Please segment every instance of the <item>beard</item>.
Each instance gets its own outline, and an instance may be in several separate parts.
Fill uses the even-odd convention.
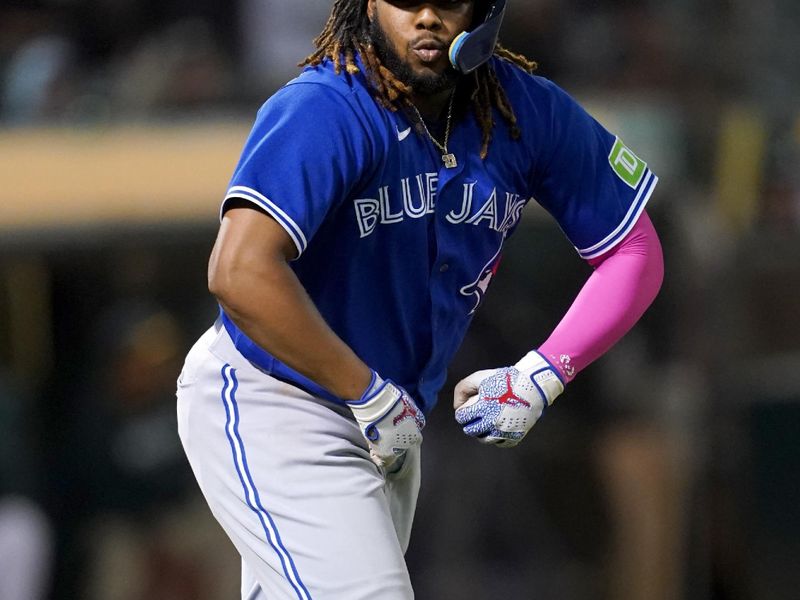
[[[422,75],[415,73],[410,63],[402,59],[393,48],[379,23],[377,17],[369,24],[369,34],[377,55],[384,67],[388,69],[401,81],[412,88],[415,94],[426,95],[433,95],[454,88],[458,82],[460,74],[449,64],[443,73],[439,74]]]

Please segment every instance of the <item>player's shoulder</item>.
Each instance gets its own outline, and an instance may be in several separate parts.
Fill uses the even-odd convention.
[[[326,61],[320,65],[306,68],[296,77],[288,82],[273,94],[265,103],[263,107],[274,107],[279,106],[281,110],[296,111],[294,110],[313,111],[309,114],[324,114],[330,118],[352,118],[365,110],[370,104],[362,101],[366,90],[361,77],[342,72],[337,74],[330,63]]]
[[[376,103],[360,85],[353,76],[335,73],[326,63],[317,67],[308,68],[283,86],[264,102],[257,112],[251,136],[252,144],[257,144],[268,136],[276,136],[280,132],[293,136],[308,148],[319,150],[321,144],[335,152],[339,152],[346,148],[366,148],[365,152],[375,152],[377,134],[380,130],[380,115],[376,113]]]
[[[533,73],[529,73],[520,67],[504,59],[493,57],[493,67],[500,83],[511,101],[518,100],[524,100],[542,106],[547,106],[563,101],[566,95],[565,91],[554,82],[542,76]]]
[[[518,119],[518,124],[526,137],[534,136],[538,141],[545,134],[559,127],[560,123],[571,121],[585,112],[578,102],[566,91],[556,83],[545,77],[529,73],[509,61],[494,57],[494,68],[500,83]]]
[[[357,93],[359,80],[342,69],[341,73],[336,73],[333,65],[329,60],[325,60],[321,64],[314,66],[307,66],[293,79],[288,82],[284,87],[289,88],[308,85],[315,86],[321,86],[337,93],[345,96]]]

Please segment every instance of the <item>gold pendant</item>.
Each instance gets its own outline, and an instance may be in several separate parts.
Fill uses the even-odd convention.
[[[442,160],[445,167],[449,169],[457,167],[457,160],[454,154],[450,153],[442,155]]]

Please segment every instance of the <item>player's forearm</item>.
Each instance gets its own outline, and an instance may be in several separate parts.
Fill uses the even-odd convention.
[[[625,335],[641,317],[657,295],[663,279],[664,268],[661,246],[648,214],[642,213],[635,227],[612,253],[592,263],[595,269],[565,316],[539,351],[557,366],[567,381],[571,380],[576,374],[605,353]]]
[[[227,265],[225,275],[217,276],[209,286],[228,315],[247,336],[283,363],[327,389],[336,396],[346,399],[358,399],[370,383],[371,371],[345,343],[327,325],[293,272],[281,256],[269,261],[235,266]]]

